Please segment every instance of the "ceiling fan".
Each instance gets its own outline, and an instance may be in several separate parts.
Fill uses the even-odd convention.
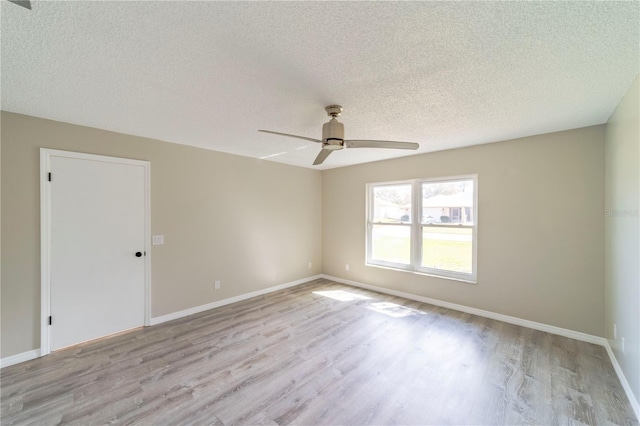
[[[312,165],[318,165],[323,163],[330,154],[334,151],[346,148],[382,148],[415,150],[419,148],[419,143],[390,141],[368,140],[344,140],[344,125],[337,120],[343,109],[341,105],[329,105],[324,109],[331,118],[331,120],[323,125],[322,134],[322,140],[301,136],[266,130],[258,130],[261,132],[296,138],[318,143],[322,143],[322,149],[315,159]]]
[[[7,0],[10,2],[21,6],[30,10],[32,9],[30,0]]]

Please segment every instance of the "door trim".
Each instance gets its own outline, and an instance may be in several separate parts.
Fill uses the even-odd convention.
[[[150,162],[146,161],[66,151],[40,148],[40,199],[41,233],[41,316],[40,320],[41,340],[40,356],[44,356],[51,352],[51,337],[48,319],[51,314],[50,306],[51,300],[50,282],[51,240],[51,188],[48,181],[49,177],[51,157],[59,157],[97,161],[129,165],[143,166],[144,170],[144,249],[147,254],[144,258],[144,326],[150,325],[151,311],[150,285],[151,287],[150,266],[151,255],[150,242]]]

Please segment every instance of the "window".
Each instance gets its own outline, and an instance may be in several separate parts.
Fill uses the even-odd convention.
[[[477,177],[474,175],[439,179],[429,179],[373,184],[367,186],[368,205],[367,218],[367,264],[424,273],[467,281],[476,281],[477,214]]]

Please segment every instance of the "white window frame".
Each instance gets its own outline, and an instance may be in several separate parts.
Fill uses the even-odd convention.
[[[477,283],[477,252],[478,218],[478,177],[476,173],[469,175],[464,175],[385,182],[371,183],[366,184],[366,265],[395,269],[471,283]],[[472,237],[472,273],[467,273],[426,267],[422,267],[422,231],[424,226],[430,226],[422,223],[422,183],[444,183],[460,180],[472,180],[474,187],[472,213],[473,225],[463,225],[457,224],[445,225],[439,224],[434,226],[442,228],[464,228],[471,229]],[[374,203],[373,190],[375,187],[411,184],[411,224],[373,222]],[[410,245],[411,249],[410,264],[404,264],[393,262],[372,259],[372,234],[374,225],[397,226],[410,226]]]

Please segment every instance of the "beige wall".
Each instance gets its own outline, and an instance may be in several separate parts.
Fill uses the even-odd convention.
[[[146,160],[151,161],[151,233],[165,235],[165,246],[152,246],[152,316],[155,317],[321,273],[321,173],[317,171],[84,127],[2,112],[1,178],[2,262],[1,310],[2,358],[39,348],[40,285],[39,182],[39,147]],[[216,279],[222,280],[222,288],[214,292],[212,283]]]
[[[320,172],[105,131],[2,112],[2,201],[2,358],[39,347],[39,215],[38,154],[41,147],[151,160],[152,234],[165,234],[166,245],[152,247],[152,313],[155,317],[324,272],[334,276],[496,312],[604,337],[604,126],[593,127]],[[478,173],[479,212],[478,283],[473,284],[365,266],[365,183],[372,182]],[[212,280],[222,279],[222,290],[213,291]]]
[[[328,275],[513,316],[604,337],[604,125],[521,139],[323,171],[323,272]],[[451,175],[478,174],[478,281],[474,284],[373,267],[365,265],[365,183]],[[345,271],[345,264],[350,264],[350,271]]]
[[[605,217],[606,336],[637,400],[640,400],[640,214],[640,76],[635,81],[626,96],[621,102],[607,124],[606,133],[606,186]],[[613,334],[613,324],[617,325],[618,336],[615,340]],[[622,350],[621,337],[625,338],[625,354]]]

